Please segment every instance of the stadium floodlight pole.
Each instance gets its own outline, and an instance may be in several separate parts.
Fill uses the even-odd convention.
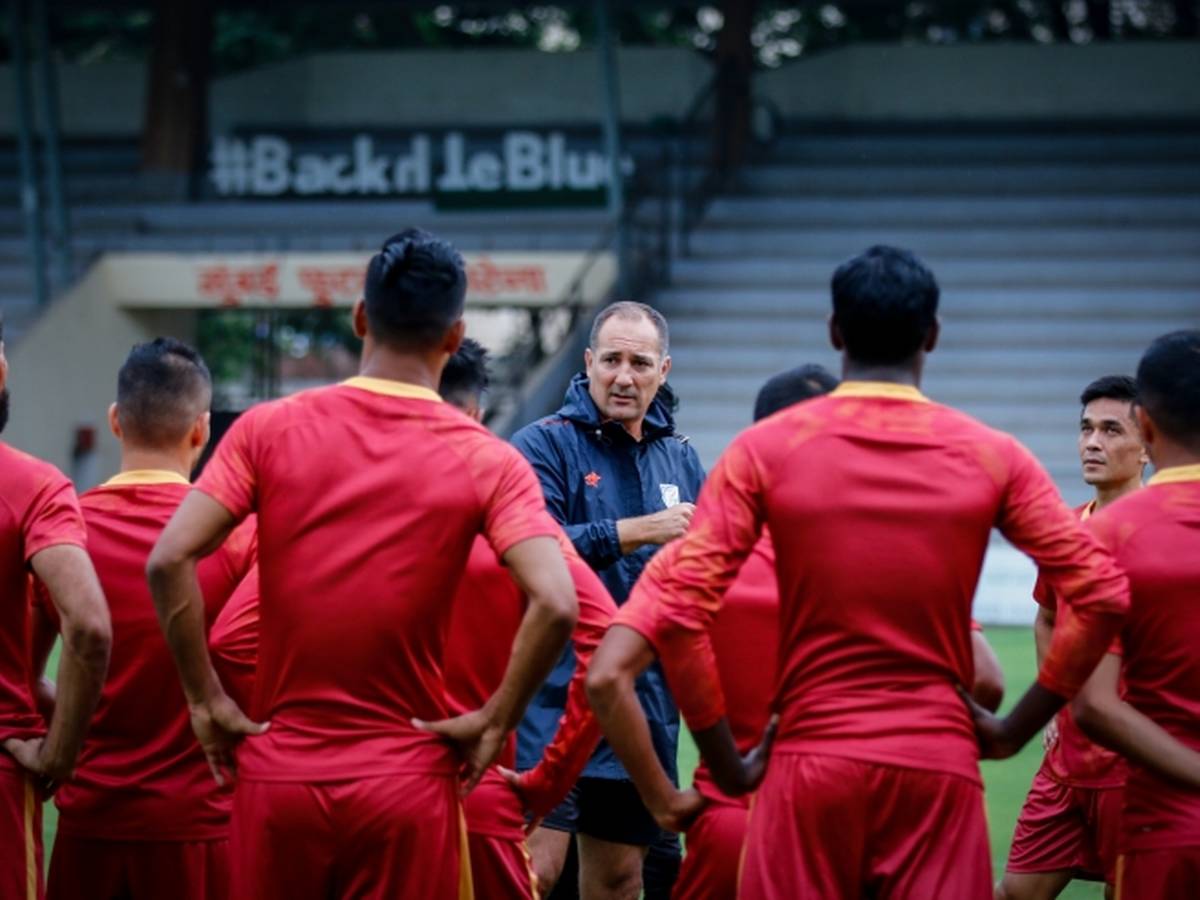
[[[44,306],[48,299],[40,202],[33,141],[34,128],[33,109],[29,77],[29,61],[26,43],[25,0],[12,0],[9,4],[13,71],[17,97],[19,166],[21,203],[30,247],[30,258],[35,298],[39,307]]]
[[[594,0],[597,46],[603,95],[603,133],[609,168],[607,200],[610,219],[616,230],[618,269],[617,287],[620,296],[627,296],[629,289],[629,253],[628,224],[625,212],[625,198],[622,168],[622,150],[620,116],[619,76],[608,0]]]
[[[57,76],[53,63],[49,29],[49,17],[47,0],[33,0],[33,32],[36,60],[34,73],[37,80],[44,136],[43,148],[49,205],[54,231],[54,254],[60,290],[69,285],[72,275],[72,261],[69,220],[64,188],[60,133],[60,109]]]

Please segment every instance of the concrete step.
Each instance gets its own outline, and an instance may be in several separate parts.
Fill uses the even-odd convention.
[[[1195,227],[1200,224],[1200,193],[1182,193],[1173,196],[1160,194],[1115,196],[1017,195],[974,197],[958,195],[935,198],[920,194],[851,200],[835,196],[816,196],[800,200],[789,197],[717,197],[708,208],[704,222],[721,226],[842,227],[869,222],[879,227],[911,226],[915,224],[986,228],[1004,225],[1025,225],[1033,228],[1130,225]]]
[[[1084,226],[1049,229],[1018,226],[984,228],[930,227],[919,222],[888,226],[865,221],[834,227],[784,227],[748,224],[733,226],[710,222],[691,236],[691,254],[702,258],[728,256],[786,254],[793,259],[843,260],[872,244],[883,243],[907,248],[924,257],[946,260],[965,258],[1006,259],[1055,258],[1140,258],[1186,254],[1200,255],[1200,224],[1191,228],[1119,226]]]
[[[948,291],[961,287],[1006,286],[1123,286],[1135,288],[1150,286],[1200,286],[1200,258],[1123,259],[1115,260],[1100,259],[968,260],[940,260],[935,257],[927,260],[943,290]],[[832,269],[829,263],[767,256],[761,257],[690,257],[672,265],[672,283],[682,289],[695,285],[757,288],[775,286],[803,290],[828,285]]]

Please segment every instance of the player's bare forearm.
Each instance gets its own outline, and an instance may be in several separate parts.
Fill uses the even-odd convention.
[[[1200,754],[1181,743],[1155,722],[1121,699],[1118,692],[1121,658],[1115,654],[1108,654],[1073,702],[1072,711],[1078,724],[1090,738],[1120,753],[1128,759],[1196,789],[1200,787]]]
[[[503,560],[527,598],[527,608],[514,641],[512,653],[501,683],[485,708],[494,722],[506,732],[515,728],[530,700],[551,672],[570,636],[578,617],[578,603],[574,585],[556,539],[549,537],[538,537],[516,544],[505,555]]]
[[[147,561],[146,573],[157,616],[178,671],[189,704],[194,707],[224,695],[208,652],[205,624],[204,602],[197,576],[197,562],[220,546],[236,524],[232,515],[216,501],[201,492],[192,491],[186,497],[161,534]]]
[[[627,771],[647,808],[660,824],[670,823],[670,814],[679,793],[662,766],[655,752],[648,725],[635,691],[635,680],[654,660],[653,646],[634,629],[615,624],[609,631],[592,659],[587,679],[588,698],[609,744]]]
[[[54,781],[69,777],[83,743],[91,717],[100,696],[108,666],[112,640],[112,629],[106,601],[90,559],[82,548],[65,545],[49,548],[35,555],[31,562],[34,570],[48,590],[61,622],[62,649],[57,677],[56,701],[46,737],[40,748],[40,772]]]
[[[1005,717],[999,717],[986,710],[965,691],[960,691],[974,718],[982,759],[1003,759],[1014,755],[1036,734],[1041,730],[1066,703],[1066,699],[1035,682],[1029,688],[1011,711]]]

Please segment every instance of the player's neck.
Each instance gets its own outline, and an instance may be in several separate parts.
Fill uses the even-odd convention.
[[[1142,487],[1141,472],[1136,476],[1128,480],[1112,484],[1096,485],[1095,491],[1094,510],[1099,511],[1118,499]]]
[[[120,471],[124,472],[149,470],[158,471],[166,471],[178,474],[186,479],[190,479],[191,470],[193,466],[191,450],[168,451],[133,447],[122,445]]]
[[[864,381],[881,382],[912,386],[919,388],[921,379],[921,367],[908,364],[901,366],[875,366],[858,363],[848,357],[843,358],[842,377],[843,381]]]
[[[1160,436],[1153,446],[1147,449],[1156,471],[1172,468],[1187,466],[1200,465],[1200,455],[1197,451]]]
[[[406,383],[421,386],[437,391],[440,380],[440,374],[431,358],[423,354],[399,352],[376,343],[369,354],[365,352],[360,365],[360,375],[366,377]]]

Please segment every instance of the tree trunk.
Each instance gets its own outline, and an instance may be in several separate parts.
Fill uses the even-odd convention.
[[[186,194],[191,176],[204,157],[207,129],[208,88],[211,71],[213,16],[211,0],[158,0],[155,12],[155,39],[149,62],[146,106],[142,145],[142,170],[151,187],[179,195]]]
[[[754,49],[751,42],[751,33],[757,4],[756,0],[722,0],[720,8],[724,18],[723,28],[718,32],[715,53],[716,79],[716,109],[714,139],[714,162],[718,171],[725,174],[744,162],[750,137],[752,105],[752,85],[754,65]]]

